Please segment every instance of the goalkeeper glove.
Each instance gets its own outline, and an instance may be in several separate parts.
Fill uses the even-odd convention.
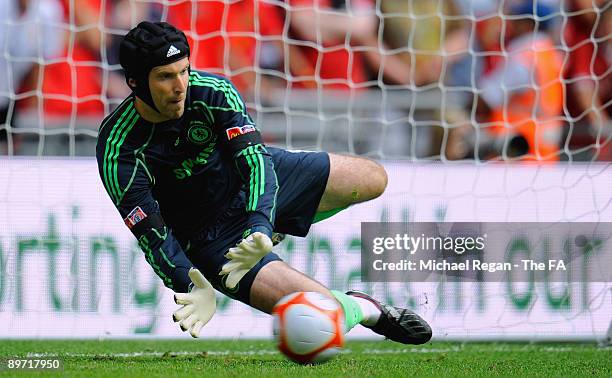
[[[273,244],[268,236],[260,232],[255,232],[244,239],[235,247],[230,249],[226,256],[230,261],[223,265],[219,275],[228,275],[225,285],[228,289],[234,289],[245,275],[251,269],[268,253],[272,250]]]
[[[188,274],[193,283],[193,287],[189,293],[175,293],[174,297],[175,303],[183,306],[173,313],[173,318],[174,322],[179,322],[180,327],[183,332],[189,330],[192,337],[197,338],[203,326],[211,319],[215,312],[216,308],[216,301],[214,289],[209,282],[198,269],[190,268]]]

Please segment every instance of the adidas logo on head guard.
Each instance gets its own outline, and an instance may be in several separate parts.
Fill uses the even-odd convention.
[[[166,57],[170,57],[174,55],[179,54],[182,52],[173,45],[171,45],[167,52],[167,53]]]
[[[143,21],[126,34],[120,44],[119,55],[120,63],[125,73],[126,82],[136,95],[155,110],[157,110],[151,95],[148,83],[148,77],[151,70],[155,67],[174,63],[190,55],[190,50],[187,38],[184,33],[168,23]],[[132,84],[129,79],[136,79]]]

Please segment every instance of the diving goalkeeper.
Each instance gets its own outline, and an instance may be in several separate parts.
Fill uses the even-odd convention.
[[[174,291],[176,303],[182,305],[173,315],[183,331],[189,330],[195,338],[216,310],[214,289],[269,314],[279,298],[297,291],[316,291],[337,299],[344,311],[347,331],[359,323],[390,339],[406,344],[420,344],[428,341],[432,334],[429,325],[412,311],[383,304],[364,293],[331,291],[316,281],[288,266],[272,251],[273,239],[285,234],[305,237],[312,223],[331,216],[350,205],[380,196],[386,187],[387,179],[385,170],[375,162],[365,159],[318,152],[293,152],[265,146],[258,129],[247,112],[240,96],[232,84],[222,77],[189,69],[190,50],[185,34],[167,23],[142,22],[124,37],[120,46],[120,62],[132,93],[101,123],[96,150],[99,171],[104,187],[128,227],[137,239],[147,261],[166,286]]]

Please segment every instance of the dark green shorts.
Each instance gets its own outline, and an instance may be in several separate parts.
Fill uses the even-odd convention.
[[[324,152],[292,152],[276,148],[267,147],[272,156],[279,186],[277,197],[274,231],[297,236],[304,236],[308,233],[327,183],[330,169],[329,156]],[[242,191],[239,196],[232,200],[229,207],[216,221],[214,225],[206,228],[195,237],[190,239],[187,254],[192,263],[201,271],[216,289],[233,298],[249,304],[250,289],[257,274],[262,267],[271,261],[280,260],[279,256],[272,252],[267,255],[245,275],[235,290],[228,290],[224,284],[224,276],[217,275],[227,260],[224,255],[241,241],[243,234],[247,227],[247,219],[245,195]]]

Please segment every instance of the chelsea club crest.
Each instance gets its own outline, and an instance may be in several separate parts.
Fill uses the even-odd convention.
[[[213,133],[210,127],[206,125],[200,121],[192,121],[187,134],[188,140],[192,143],[199,145],[203,145],[209,142],[213,137]]]

